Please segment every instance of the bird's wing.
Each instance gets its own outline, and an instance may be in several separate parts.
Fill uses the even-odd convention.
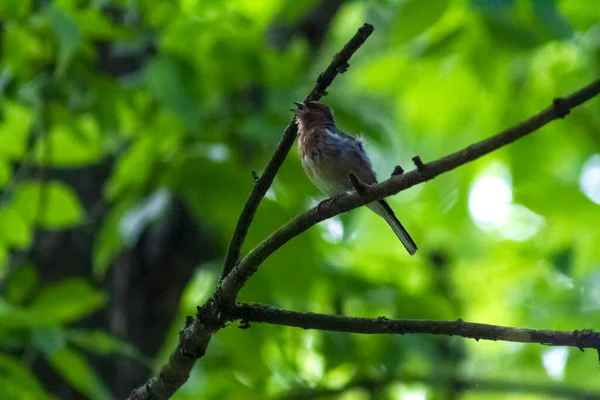
[[[357,142],[362,143],[360,140],[351,135],[344,132],[340,130],[336,129],[336,133],[345,139],[349,140],[353,142]]]
[[[377,183],[376,175],[371,162],[367,155],[362,142],[348,135],[347,136],[352,139],[348,139],[347,146],[345,146],[341,156],[344,161],[348,163],[350,172],[351,170],[361,182],[369,185]]]

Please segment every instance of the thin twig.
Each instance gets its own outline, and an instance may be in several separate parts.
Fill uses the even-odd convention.
[[[307,329],[365,334],[426,334],[452,336],[459,336],[479,340],[506,341],[524,343],[537,343],[545,345],[575,347],[581,349],[600,349],[600,333],[589,330],[574,331],[570,332],[566,331],[542,330],[518,328],[466,322],[462,321],[404,320],[392,320],[384,317],[374,318],[361,318],[312,313],[307,313],[284,310],[261,304],[240,304],[235,307],[228,317],[231,320],[240,320],[246,323],[257,322],[296,327]]]
[[[221,282],[221,300],[228,306],[234,305],[237,295],[246,282],[257,270],[260,264],[284,244],[318,223],[376,200],[390,196],[431,179],[490,153],[519,139],[537,130],[555,119],[563,118],[572,109],[600,94],[600,80],[597,80],[566,98],[554,100],[553,104],[539,113],[515,126],[454,153],[430,163],[422,164],[420,170],[415,170],[399,175],[395,175],[383,182],[371,186],[359,194],[354,192],[335,197],[328,201],[301,214],[274,232],[253,249],[243,260],[239,262],[230,276]]]
[[[276,174],[283,163],[297,136],[297,127],[293,117],[284,132],[280,141],[264,171],[259,177],[254,179],[254,186],[238,220],[233,236],[228,247],[224,263],[221,279],[227,276],[238,262],[242,246],[259,205],[272,183]],[[318,100],[326,94],[326,90],[331,84],[338,74],[345,72],[348,67],[348,61],[373,32],[373,26],[365,23],[354,36],[334,58],[326,70],[320,74],[313,89],[306,98],[305,102]]]

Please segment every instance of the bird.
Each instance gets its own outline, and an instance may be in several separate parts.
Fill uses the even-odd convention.
[[[333,110],[328,106],[317,101],[295,102],[297,108],[290,109],[295,113],[295,119],[298,129],[298,148],[302,164],[306,173],[315,186],[325,194],[332,197],[351,191],[355,188],[350,179],[350,173],[354,174],[360,182],[369,185],[377,183],[376,173],[366,152],[362,141],[338,129],[335,122]],[[383,218],[400,240],[410,255],[415,255],[417,247],[414,241],[398,219],[385,198],[368,204],[368,208]]]

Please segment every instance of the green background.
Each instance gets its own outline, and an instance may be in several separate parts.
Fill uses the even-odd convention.
[[[304,98],[332,57],[365,21],[375,25],[375,32],[351,60],[349,70],[335,80],[323,102],[334,108],[340,129],[363,137],[380,179],[387,178],[396,164],[410,170],[413,155],[432,161],[518,123],[600,76],[600,8],[594,0],[457,0],[287,1],[283,0],[75,1],[1,0],[0,5],[1,58],[0,81],[0,393],[1,399],[76,398],[122,398],[167,360],[185,320],[213,292],[228,241],[252,184],[252,170],[262,170],[291,116],[292,101]],[[290,242],[269,258],[241,292],[240,301],[262,302],[289,309],[369,317],[462,320],[510,326],[561,330],[600,329],[600,103],[595,99],[566,117],[497,152],[388,199],[397,215],[420,247],[416,257],[409,257],[388,227],[370,211],[361,208],[320,224]],[[217,334],[176,399],[315,398],[318,393],[340,399],[546,399],[560,387],[574,390],[558,398],[575,398],[576,389],[600,393],[598,354],[592,351],[442,337],[350,335],[255,324],[243,331],[233,324]],[[248,251],[275,229],[324,198],[305,177],[295,148],[286,160],[254,219],[244,251]],[[178,216],[178,235],[165,242],[173,215]],[[143,371],[127,382],[125,362]],[[513,393],[515,382],[537,385]],[[154,344],[138,342],[144,336]]]

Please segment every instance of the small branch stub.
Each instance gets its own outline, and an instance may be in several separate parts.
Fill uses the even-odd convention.
[[[348,70],[349,66],[349,63],[347,62],[343,62],[338,66],[336,70],[339,74],[343,74],[344,73]]]
[[[404,169],[399,165],[396,165],[391,175],[392,176],[398,176],[403,174],[404,173]]]
[[[425,170],[425,166],[420,158],[421,157],[417,155],[412,158],[412,160],[416,167],[419,172],[423,172]]]
[[[553,101],[553,105],[556,111],[558,118],[564,118],[568,115],[570,114],[570,108],[566,99],[562,98],[555,98]]]

